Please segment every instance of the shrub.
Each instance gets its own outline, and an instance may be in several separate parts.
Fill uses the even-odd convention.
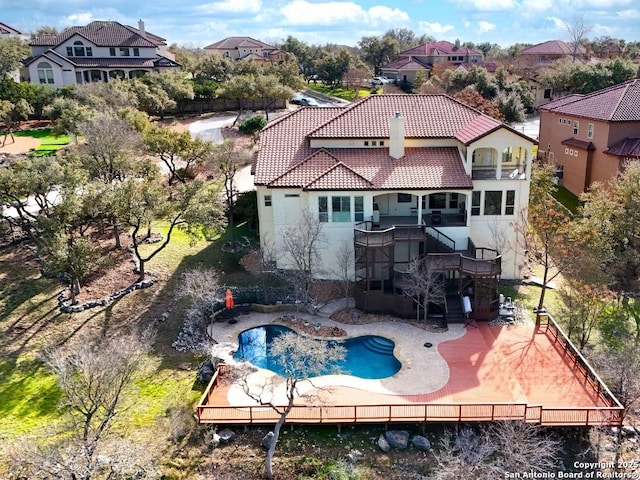
[[[242,122],[238,127],[241,132],[248,134],[252,134],[257,132],[261,130],[265,126],[267,122],[265,118],[261,115],[255,115]]]

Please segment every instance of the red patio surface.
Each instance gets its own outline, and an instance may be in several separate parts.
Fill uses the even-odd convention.
[[[486,420],[487,405],[520,404],[528,420],[549,424],[584,424],[599,423],[594,418],[601,418],[596,407],[615,407],[614,403],[601,394],[603,387],[587,374],[575,355],[565,348],[562,335],[556,341],[557,330],[551,330],[552,325],[532,326],[512,326],[492,327],[485,323],[478,323],[476,328],[469,326],[461,338],[444,342],[439,345],[439,352],[448,363],[450,371],[449,380],[443,387],[434,392],[412,395],[389,395],[345,387],[332,387],[330,393],[323,391],[325,405],[343,406],[436,404],[441,406],[454,405],[482,404],[473,411],[486,412],[479,414],[477,420]],[[226,387],[213,388],[203,405],[228,406]],[[206,411],[206,407],[199,412],[201,422],[215,421],[215,411]],[[546,415],[539,412],[548,408],[552,413]],[[609,419],[603,423],[616,423],[617,419]],[[591,409],[590,415],[584,412],[584,408]],[[428,376],[428,365],[424,373]]]

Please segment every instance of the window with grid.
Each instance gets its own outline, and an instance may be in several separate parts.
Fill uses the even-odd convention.
[[[350,201],[350,196],[333,196],[332,199],[332,222],[351,222]]]
[[[594,125],[593,123],[589,123],[588,126],[588,130],[587,137],[591,139],[593,138],[594,132]]]
[[[579,121],[574,121],[573,124],[573,134],[576,135],[578,134],[579,128]]]
[[[37,71],[40,84],[54,84],[54,77],[53,70],[51,66],[48,62],[40,62],[37,66]]]
[[[323,223],[329,222],[328,221],[328,197],[324,196],[322,196],[318,198],[318,203],[319,221]]]
[[[355,196],[354,199],[354,217],[355,221],[363,221],[364,219],[364,197],[360,196]]]
[[[515,190],[508,190],[506,193],[505,215],[513,215],[515,211]]]
[[[476,216],[480,215],[481,199],[481,192],[479,191],[474,191],[472,192],[472,196],[471,215]]]
[[[485,191],[484,208],[484,215],[501,215],[502,197],[502,191]]]
[[[264,200],[264,206],[267,207],[271,207],[272,205],[272,196],[270,195],[265,195]]]

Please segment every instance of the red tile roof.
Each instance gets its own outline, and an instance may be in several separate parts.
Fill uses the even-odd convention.
[[[275,188],[288,187],[312,190],[410,189],[472,188],[471,178],[465,172],[457,147],[435,147],[405,148],[405,155],[399,159],[390,158],[388,146],[371,148],[311,148],[310,143],[313,139],[372,139],[388,141],[389,135],[388,119],[397,111],[405,118],[405,138],[439,138],[455,140],[467,144],[504,126],[498,121],[460,103],[445,95],[373,95],[343,108],[302,108],[269,123],[261,133],[259,150],[255,158],[255,183]]]
[[[0,34],[5,35],[10,35],[8,34],[15,35],[22,35],[22,32],[8,25],[1,22],[0,23]]]
[[[522,50],[519,55],[573,55],[573,45],[569,43],[558,40],[551,40],[546,42],[545,42],[528,47]],[[579,55],[584,55],[586,52],[583,46],[578,46],[577,53]]]
[[[82,36],[97,46],[112,47],[155,47],[164,44],[164,39],[148,32],[142,32],[136,28],[118,23],[114,21],[94,21],[85,26],[76,26],[67,28],[57,35],[42,35],[32,40],[29,45],[36,46],[47,46],[54,47],[67,40],[77,34]]]
[[[417,60],[412,57],[406,57],[398,60],[382,67],[383,70],[388,69],[393,69],[401,71],[409,71],[424,70],[430,68],[429,66]]]
[[[562,145],[566,145],[586,150],[592,151],[596,149],[593,143],[589,141],[585,141],[577,139],[573,138],[566,139],[561,142]]]
[[[621,157],[631,157],[640,158],[640,137],[628,137],[612,146],[604,152],[611,155],[615,155]]]
[[[456,45],[446,41],[439,41],[437,42],[431,42],[420,45],[399,53],[399,56],[408,56],[412,55],[427,56],[449,55],[453,54],[458,55],[482,55],[481,53],[462,46],[456,48]]]
[[[270,50],[276,50],[276,48],[259,40],[250,37],[242,36],[231,36],[204,47],[204,49],[212,49],[233,50],[241,48],[246,48]]]
[[[547,110],[555,113],[580,117],[597,120],[617,122],[640,121],[640,79],[635,79],[582,96],[574,95],[568,98],[566,97],[557,101],[548,103],[540,107],[541,110]]]

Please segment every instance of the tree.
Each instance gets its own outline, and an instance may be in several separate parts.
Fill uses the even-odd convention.
[[[277,76],[273,74],[261,75],[255,76],[255,96],[263,100],[263,106],[265,110],[265,117],[268,122],[269,109],[276,101],[280,100],[285,101],[291,98],[295,93],[293,89],[283,84]]]
[[[11,136],[12,141],[15,142],[13,132],[16,127],[19,126],[20,122],[28,119],[29,114],[33,113],[33,110],[26,100],[20,99],[14,104],[4,100],[0,100],[0,120],[5,124],[5,132],[2,145],[4,147],[6,142],[7,136]]]
[[[425,35],[416,36],[413,31],[405,28],[397,28],[395,29],[390,29],[383,34],[383,38],[388,38],[394,40],[397,44],[399,53],[409,49],[428,42],[435,41],[435,38]]]
[[[379,74],[382,66],[391,62],[397,55],[399,51],[399,42],[391,35],[383,37],[367,36],[363,37],[357,44],[362,51],[362,58],[372,67],[374,74]]]
[[[130,335],[107,338],[86,338],[65,347],[46,350],[44,357],[47,365],[55,375],[63,396],[61,408],[65,429],[43,439],[39,445],[16,446],[12,455],[16,470],[23,478],[44,479],[90,480],[94,478],[141,478],[143,473],[151,473],[153,469],[149,455],[114,433],[113,428],[126,406],[132,403],[134,383],[143,369],[152,338],[150,334],[136,332]]]
[[[333,85],[340,83],[344,75],[348,70],[352,62],[352,55],[346,50],[342,49],[337,53],[333,53],[323,56],[316,64],[316,69],[320,77],[328,84]]]
[[[77,140],[77,138],[80,133],[80,125],[90,117],[91,113],[86,107],[80,105],[76,100],[68,98],[58,97],[45,109],[45,115],[54,121],[54,125],[51,132],[58,135],[68,134]]]
[[[578,280],[569,278],[564,281],[560,294],[563,301],[563,307],[560,314],[567,326],[567,333],[570,339],[577,342],[581,350],[588,346],[593,330],[600,324],[608,309],[615,299],[615,295],[604,286],[586,284]]]
[[[490,479],[503,478],[514,472],[534,472],[541,475],[556,470],[561,454],[562,442],[544,432],[543,427],[519,421],[503,421],[490,423],[480,428],[477,432],[468,427],[461,427],[456,437],[450,432],[446,432],[434,454],[439,467],[431,478],[438,480],[456,480],[462,478]]]
[[[353,99],[356,100],[359,98],[359,92],[361,87],[365,86],[370,87],[370,80],[372,76],[370,71],[366,68],[351,68],[346,71],[342,79],[343,83],[349,88],[353,89]]]
[[[492,117],[501,121],[503,120],[502,114],[497,106],[483,97],[473,87],[468,87],[457,93],[452,97],[464,104],[476,109]]]
[[[504,92],[500,92],[496,98],[496,104],[505,123],[510,124],[522,122],[526,119],[526,115],[524,107],[519,95],[513,93],[505,94]]]
[[[423,310],[423,319],[426,325],[429,309],[429,305],[432,304],[443,307],[446,302],[444,280],[441,273],[438,270],[438,262],[425,256],[421,258],[414,258],[410,263],[404,276],[404,280],[402,285],[403,291],[413,299],[417,306],[417,321],[420,317],[420,306]]]
[[[279,416],[273,430],[273,437],[269,445],[265,460],[265,474],[268,479],[273,478],[273,460],[281,429],[293,407],[296,399],[300,396],[298,388],[301,383],[313,377],[335,373],[335,364],[343,360],[347,354],[344,347],[336,343],[315,340],[289,331],[274,338],[269,349],[269,353],[275,363],[281,367],[284,377],[274,376],[258,385],[254,384],[248,377],[245,372],[241,372],[241,382],[245,393],[261,405],[269,405]],[[274,391],[281,381],[284,386],[287,401],[287,405],[279,405],[274,398]]]
[[[188,131],[180,132],[175,132],[163,127],[151,127],[145,134],[144,140],[148,152],[157,156],[161,159],[169,173],[168,183],[171,185],[177,180],[184,184],[191,173],[191,167],[202,163],[212,153],[213,143],[198,138],[193,139]]]
[[[587,36],[591,30],[591,25],[586,22],[584,15],[574,15],[565,25],[572,48],[572,61],[575,62],[577,55],[579,49],[582,45],[587,40]]]
[[[170,193],[165,191],[156,179],[145,179],[141,180],[129,178],[121,184],[117,197],[120,199],[117,209],[118,218],[132,228],[131,232],[133,252],[136,258],[139,277],[139,281],[144,280],[146,275],[146,264],[150,261],[168,245],[174,230],[180,228],[193,238],[197,238],[209,229],[215,230],[219,227],[221,214],[216,192],[212,190],[212,185],[196,180],[187,184],[181,184],[171,192],[171,199],[167,198]],[[156,220],[160,220],[169,225],[164,239],[147,253],[142,253],[140,232]]]
[[[228,228],[232,231],[234,246],[235,248],[235,202],[237,194],[237,189],[235,185],[235,180],[237,172],[245,163],[248,159],[244,153],[236,151],[234,141],[230,139],[226,139],[223,143],[214,147],[211,151],[207,161],[222,177],[224,189],[224,199],[228,223]]]
[[[218,91],[218,95],[223,98],[233,99],[238,101],[239,105],[239,110],[238,115],[234,121],[233,125],[242,117],[247,101],[257,98],[256,80],[254,75],[235,75],[226,82]]]
[[[297,224],[282,229],[280,240],[280,252],[285,263],[285,269],[292,271],[295,277],[294,282],[295,287],[302,293],[304,302],[309,301],[309,292],[313,281],[314,275],[320,273],[320,251],[326,240],[323,230],[323,224],[311,210],[305,209],[301,211]]]
[[[56,27],[51,26],[47,25],[44,26],[38,27],[35,31],[31,33],[31,38],[34,39],[44,35],[56,35],[59,33]]]
[[[580,233],[585,239],[590,251],[601,259],[603,268],[614,279],[614,289],[618,291],[635,291],[638,286],[638,278],[640,274],[640,238],[637,234],[640,230],[640,199],[637,194],[640,188],[640,162],[633,161],[626,164],[618,177],[606,183],[596,183],[581,198],[584,202]]]
[[[0,78],[7,76],[19,69],[21,60],[25,58],[30,54],[30,50],[28,44],[22,40],[17,38],[9,38],[5,39],[0,39]]]
[[[354,252],[352,243],[347,241],[342,241],[336,253],[336,268],[334,272],[343,289],[344,297],[347,298],[350,296],[351,288],[353,281],[353,272],[355,259],[354,256]]]
[[[577,237],[570,213],[552,197],[551,193],[556,188],[553,184],[552,179],[554,166],[536,166],[533,172],[530,191],[530,198],[528,212],[522,212],[523,217],[516,227],[528,260],[533,264],[542,268],[541,290],[538,305],[538,311],[543,310],[545,294],[548,284],[559,275],[573,267],[579,261],[581,252],[578,246]]]

